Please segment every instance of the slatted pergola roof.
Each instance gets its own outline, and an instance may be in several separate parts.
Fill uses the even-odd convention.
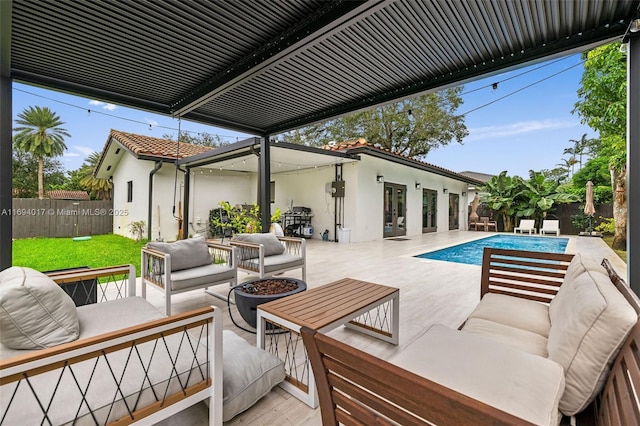
[[[329,118],[408,97],[554,55],[583,50],[595,44],[621,37],[638,8],[638,0],[615,1],[607,0],[508,0],[436,1],[398,0],[374,1],[260,0],[206,1],[130,0],[124,1],[16,0],[10,2],[11,30],[10,54],[12,79],[98,99],[259,135],[274,134]]]

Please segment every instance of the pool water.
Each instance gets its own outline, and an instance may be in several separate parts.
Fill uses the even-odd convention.
[[[482,265],[483,248],[487,247],[509,249],[543,252],[564,253],[569,239],[567,238],[508,235],[495,235],[489,237],[435,251],[429,252],[414,256],[418,258],[438,260],[468,264],[477,265]]]

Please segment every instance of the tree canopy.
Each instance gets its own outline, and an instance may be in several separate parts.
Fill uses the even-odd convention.
[[[33,198],[38,196],[38,176],[34,172],[38,167],[39,159],[30,153],[19,150],[14,150],[12,157],[12,178],[13,196],[17,198]],[[48,158],[44,158],[43,163],[43,185],[44,189],[61,189],[65,187],[66,182],[64,170],[62,164],[56,159]]]
[[[460,95],[464,87],[460,86],[435,93],[431,93],[374,109],[353,114],[317,125],[284,134],[282,139],[287,142],[316,146],[324,145],[332,141],[341,141],[364,138],[370,143],[389,149],[393,152],[411,157],[424,157],[433,149],[449,144],[453,140],[462,143],[462,139],[469,134],[464,122],[464,116],[456,115],[455,112],[463,102]]]
[[[227,142],[223,141],[219,135],[213,135],[206,132],[201,132],[194,135],[188,132],[180,132],[179,142],[208,147],[215,148],[230,144]],[[174,140],[176,139],[176,135],[172,134],[163,134],[162,138]]]
[[[509,177],[505,170],[486,183],[482,190],[484,194],[481,198],[490,208],[498,212],[502,219],[505,231],[511,231],[517,218],[530,218],[536,220],[538,227],[546,216],[552,212],[555,204],[572,202],[579,200],[576,195],[564,191],[559,181],[545,177],[544,173],[531,171],[528,181],[518,176]]]
[[[43,183],[43,166],[44,158],[51,158],[62,155],[66,149],[64,138],[71,135],[62,127],[63,123],[58,115],[46,107],[35,106],[29,108],[18,114],[18,118],[15,123],[19,125],[13,129],[16,133],[13,138],[14,145],[19,150],[33,154],[38,160],[38,196],[41,200],[44,194]]]
[[[587,52],[583,55],[586,59],[580,88],[578,92],[579,100],[575,104],[573,112],[579,114],[583,123],[600,132],[600,144],[597,149],[597,156],[607,158],[610,175],[614,205],[615,233],[612,247],[618,249],[626,248],[626,231],[627,211],[626,188],[626,107],[627,77],[626,56],[619,48],[619,43],[610,43]]]
[[[97,165],[100,158],[100,153],[94,152],[88,156],[78,171],[79,183],[83,190],[88,191],[93,199],[107,200],[111,200],[111,193],[112,183],[107,179],[95,178],[93,172]]]

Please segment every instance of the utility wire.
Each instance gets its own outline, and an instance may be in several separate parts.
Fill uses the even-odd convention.
[[[150,123],[121,116],[114,114],[108,113],[77,105],[57,99],[27,91],[19,88],[13,88],[13,90],[61,104],[71,107],[87,111],[90,114],[98,114],[114,118],[147,126],[174,131],[178,131],[182,133],[198,134],[202,132],[191,130],[181,130],[180,126],[177,128],[159,125],[154,125]],[[214,134],[213,136],[217,136],[221,138],[238,139],[238,136]]]
[[[493,104],[540,83],[555,77],[575,67],[582,65],[590,59],[585,59],[569,67],[513,91],[505,95],[458,115],[464,116]],[[150,123],[141,121],[104,112],[92,110],[88,108],[76,105],[63,101],[17,88],[12,89],[14,90],[75,108],[86,110],[90,113],[95,113],[135,123],[152,126]],[[489,88],[497,88],[500,83],[515,79],[524,75],[555,64],[563,60],[567,60],[571,56],[566,56],[525,71],[509,77],[468,91],[463,92],[459,95],[462,96]],[[197,134],[203,132],[184,130],[180,130],[180,125],[177,129],[172,127],[157,125],[153,125],[155,127],[183,133],[193,133]],[[215,135],[222,138],[239,139],[235,136],[215,134]],[[409,110],[409,114],[412,114],[412,110]],[[395,115],[403,115],[404,112]]]

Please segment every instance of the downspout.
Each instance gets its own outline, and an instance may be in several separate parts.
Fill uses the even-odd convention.
[[[188,218],[190,213],[189,210],[190,186],[190,168],[184,169],[180,167],[176,166],[177,170],[181,171],[184,175],[184,187],[183,208],[182,239],[187,239],[189,234],[188,226],[189,228]]]
[[[149,225],[147,229],[147,237],[148,241],[151,241],[152,228],[151,223],[152,225],[152,213],[153,209],[152,205],[153,199],[153,177],[156,172],[162,167],[162,162],[157,161],[155,166],[152,170],[149,175],[149,179],[148,212],[148,223]]]

